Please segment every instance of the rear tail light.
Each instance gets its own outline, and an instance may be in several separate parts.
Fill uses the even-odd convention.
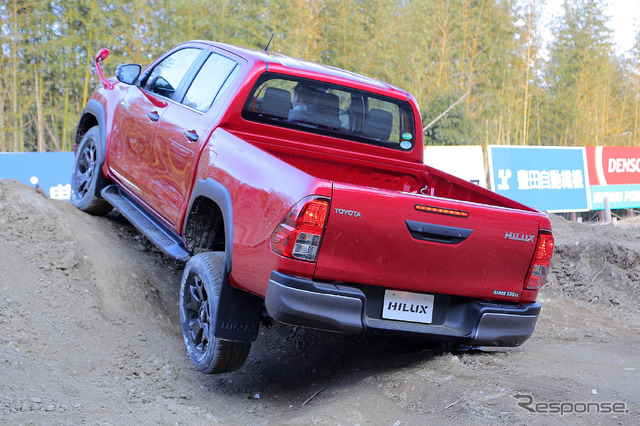
[[[271,238],[271,247],[274,252],[286,257],[308,261],[315,262],[317,258],[317,253],[328,217],[330,200],[323,197],[311,196],[305,198],[296,204],[274,231]]]
[[[551,258],[553,253],[554,241],[554,237],[550,231],[540,231],[538,238],[537,245],[533,261],[526,280],[525,289],[528,290],[538,290],[544,285],[547,275]]]

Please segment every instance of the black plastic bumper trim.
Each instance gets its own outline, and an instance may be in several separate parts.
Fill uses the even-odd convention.
[[[265,299],[265,304],[268,314],[274,319],[288,324],[339,332],[358,334],[363,330],[361,315],[364,296],[360,291],[359,295],[352,290],[343,295],[337,287],[331,284],[323,284],[304,279],[273,272],[270,279]]]
[[[406,337],[439,340],[482,346],[518,346],[528,339],[533,332],[541,307],[537,302],[519,305],[491,302],[446,295],[435,295],[434,324],[424,324],[381,319],[383,288],[371,286],[354,286],[320,282],[288,275],[273,271],[269,282],[265,302],[268,314],[276,320],[293,325],[355,334],[363,332],[402,335]]]

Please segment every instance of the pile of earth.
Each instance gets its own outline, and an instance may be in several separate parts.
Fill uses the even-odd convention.
[[[569,221],[557,215],[551,215],[554,236],[556,242],[549,275],[544,289],[544,293],[562,294],[574,299],[601,306],[606,309],[637,311],[637,303],[640,297],[640,217],[631,218],[606,224],[592,223],[578,223]]]
[[[166,258],[116,212],[102,218],[84,214],[67,202],[51,200],[29,186],[11,180],[0,181],[0,417],[0,424],[257,424],[464,424],[487,423],[510,424],[549,424],[564,420],[576,424],[637,423],[640,407],[638,398],[640,335],[640,314],[636,305],[640,297],[640,219],[630,219],[606,225],[570,222],[552,215],[556,247],[548,279],[538,298],[543,306],[534,336],[521,347],[451,352],[446,346],[431,347],[328,333],[276,324],[262,328],[246,363],[238,372],[208,377],[195,369],[187,356],[179,327],[178,290],[182,265]],[[580,415],[553,417],[531,414],[517,405],[515,394],[530,394],[538,401],[620,401],[628,405],[626,415]]]

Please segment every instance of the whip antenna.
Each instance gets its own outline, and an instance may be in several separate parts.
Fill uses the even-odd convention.
[[[266,52],[268,51],[268,48],[275,34],[273,31],[272,34],[268,42],[263,50]]]

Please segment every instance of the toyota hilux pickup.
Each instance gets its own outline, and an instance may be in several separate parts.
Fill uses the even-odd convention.
[[[204,373],[230,372],[242,366],[264,318],[299,326],[353,334],[374,333],[476,346],[519,346],[532,335],[541,307],[535,299],[546,278],[554,242],[548,215],[424,164],[421,117],[415,98],[404,90],[354,73],[277,54],[206,41],[192,41],[175,46],[145,68],[133,63],[117,66],[114,77],[104,78],[100,65],[110,51],[102,48],[94,58],[101,83],[84,108],[77,128],[71,202],[81,210],[100,216],[115,208],[169,257],[185,262],[180,291],[180,315],[185,344],[192,362]]]

